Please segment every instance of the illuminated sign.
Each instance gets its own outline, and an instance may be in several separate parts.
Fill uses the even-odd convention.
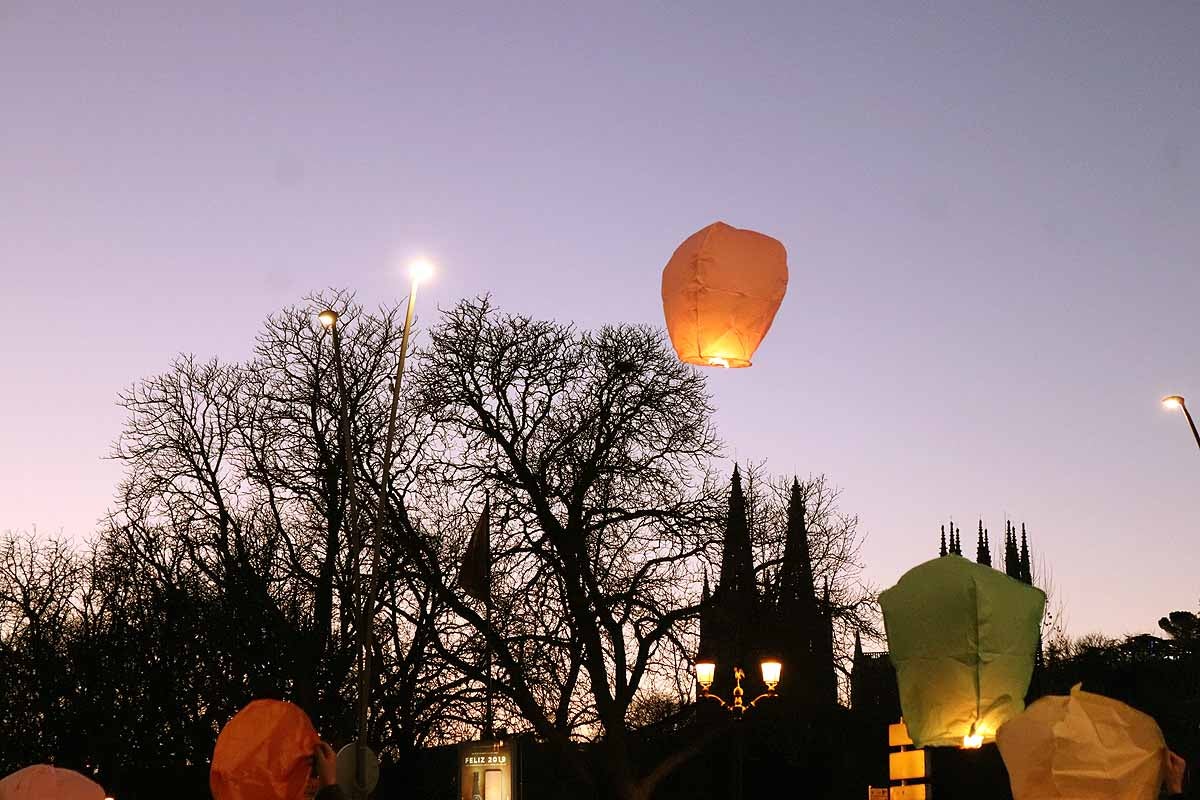
[[[514,769],[517,755],[513,740],[504,741],[474,742],[459,744],[459,800],[519,800],[518,774]]]
[[[503,754],[499,755],[488,754],[490,755],[479,755],[467,756],[463,758],[463,765],[469,765],[502,764],[508,764],[508,756]]]

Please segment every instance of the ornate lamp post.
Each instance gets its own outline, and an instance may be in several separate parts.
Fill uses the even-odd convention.
[[[712,700],[731,713],[736,720],[741,720],[748,709],[755,708],[761,700],[777,697],[776,688],[780,681],[782,666],[781,662],[772,659],[761,661],[760,668],[763,681],[768,690],[746,704],[744,700],[744,691],[741,686],[741,680],[746,677],[744,670],[738,666],[734,666],[735,687],[730,702],[710,692],[715,675],[716,666],[715,662],[704,660],[697,662],[695,666],[696,677],[701,688],[700,699]]]
[[[1178,395],[1170,395],[1162,398],[1163,407],[1170,409],[1177,408],[1181,408],[1190,427],[1198,447],[1200,447],[1200,433],[1186,405],[1183,397]]]
[[[752,699],[749,703],[745,702],[741,681],[745,676],[744,670],[739,666],[734,667],[735,686],[732,695],[732,699],[728,701],[710,692],[715,675],[716,665],[713,661],[705,659],[697,662],[695,666],[696,677],[700,687],[699,700],[710,700],[715,702],[722,708],[731,713],[735,722],[740,722],[748,710],[756,708],[761,701],[777,697],[776,688],[780,682],[782,666],[781,662],[773,659],[764,660],[760,664],[761,675],[767,691]],[[742,728],[739,724],[736,731],[734,750],[733,800],[742,800],[743,794],[745,747]]]

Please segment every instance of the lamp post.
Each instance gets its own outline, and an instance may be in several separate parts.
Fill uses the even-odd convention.
[[[353,577],[351,583],[352,595],[361,596],[361,556],[362,548],[361,531],[358,524],[354,476],[354,462],[349,402],[343,362],[340,331],[338,326],[339,314],[330,307],[318,313],[318,321],[333,339],[334,362],[339,401],[339,434],[343,459],[343,468],[346,491],[346,508],[342,528],[351,544]],[[355,757],[356,791],[366,786],[366,755],[363,751],[366,737],[360,735]],[[361,682],[364,669],[365,651],[360,650],[357,660]]]
[[[341,441],[346,487],[346,512],[343,527],[353,535],[356,521],[356,502],[354,480],[352,442],[349,413],[349,400],[346,383],[341,348],[341,339],[338,326],[339,314],[332,309],[328,308],[318,313],[318,320],[325,330],[330,333],[333,340],[334,361],[339,397],[339,437]]]
[[[432,277],[433,266],[428,260],[420,259],[411,264],[409,269],[410,287],[396,370],[392,386],[382,465],[368,571],[367,591],[359,610],[358,707],[357,712],[358,734],[355,751],[355,779],[351,794],[356,798],[366,798],[370,790],[367,784],[367,737],[371,667],[371,627],[379,585],[377,570],[380,540],[385,527],[388,507],[388,487],[390,482],[400,393],[419,284]],[[330,308],[317,315],[320,323],[333,334],[336,370],[338,374],[339,388],[343,395],[343,446],[345,450],[348,476],[348,502],[353,502],[352,457],[350,453],[349,422],[345,407],[345,383],[340,351],[340,338],[337,328],[338,314]],[[363,546],[362,537],[352,537],[353,556],[351,562],[355,570],[354,584],[358,584],[360,577],[359,563]]]
[[[716,663],[710,660],[699,660],[695,666],[696,679],[700,686],[699,700],[710,700],[715,702],[723,709],[731,713],[735,722],[740,722],[749,710],[757,707],[761,701],[777,697],[776,688],[780,682],[782,666],[781,662],[769,658],[760,663],[761,676],[768,690],[746,703],[744,697],[741,681],[746,676],[744,670],[739,666],[735,666],[733,671],[735,682],[731,700],[728,701],[710,692],[715,677]],[[743,730],[739,724],[735,732],[735,751],[733,785],[733,800],[740,800],[743,796],[744,764],[745,752]]]
[[[1200,433],[1185,403],[1184,397],[1177,395],[1170,395],[1162,398],[1162,403],[1164,407],[1170,409],[1177,408],[1181,408],[1190,427],[1198,447],[1200,447]]]
[[[379,590],[377,568],[379,557],[379,544],[385,524],[387,509],[387,492],[390,481],[396,425],[401,384],[405,366],[409,339],[419,284],[432,276],[433,268],[431,263],[423,259],[414,262],[410,267],[410,289],[396,371],[394,379],[386,434],[370,564],[369,588],[362,607],[360,627],[361,667],[359,679],[358,740],[356,764],[356,788],[364,799],[367,794],[365,787],[365,754],[368,720],[371,665],[371,626],[376,598]]]
[[[746,676],[742,667],[734,666],[735,687],[730,702],[710,692],[715,675],[716,665],[714,661],[702,660],[697,662],[695,666],[696,677],[701,688],[700,699],[712,700],[731,713],[735,719],[740,721],[748,710],[755,708],[760,701],[778,696],[775,690],[780,680],[782,667],[781,662],[772,659],[761,661],[760,668],[763,681],[768,690],[746,704],[744,700],[744,691],[741,686],[741,680]]]

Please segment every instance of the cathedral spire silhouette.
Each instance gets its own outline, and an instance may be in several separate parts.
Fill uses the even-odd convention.
[[[1005,566],[1005,573],[1010,577],[1020,579],[1020,557],[1015,534],[1015,530],[1010,522],[1006,522]]]
[[[1019,537],[1017,524],[1006,518],[1003,549],[992,555],[990,533],[980,517],[977,524],[977,531],[975,559],[977,563],[1003,571],[1009,576],[1031,585],[1033,581],[1029,540],[1025,524],[1021,524]],[[939,557],[950,555],[962,555],[962,544],[961,529],[951,522],[939,526]]]
[[[714,660],[721,666],[713,686],[714,692],[732,691],[732,667],[756,663],[753,652],[760,644],[760,598],[756,582],[745,500],[740,471],[735,464],[730,483],[729,501],[720,572],[710,596],[710,603],[701,614],[700,656]],[[752,673],[748,671],[747,692],[756,690]]]
[[[976,558],[977,563],[991,567],[992,563],[987,529],[983,525],[982,521],[980,518],[978,532],[978,538]]]
[[[794,478],[789,501],[786,524],[785,545],[779,578],[779,600],[781,608],[806,614],[810,608],[815,608],[815,586],[805,514],[806,514],[803,492],[798,480]]]
[[[735,465],[731,480],[730,498],[720,577],[716,592],[728,595],[734,594],[749,598],[756,594],[752,549],[747,521],[746,504],[739,468]]]
[[[1021,524],[1021,539],[1019,559],[1019,579],[1030,585],[1033,583],[1031,569],[1031,563],[1025,524]],[[1015,542],[1015,530],[1014,532],[1014,544]]]

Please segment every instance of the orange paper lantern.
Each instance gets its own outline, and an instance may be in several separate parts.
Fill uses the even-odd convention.
[[[0,800],[104,800],[105,796],[104,790],[96,783],[75,771],[42,764],[27,767],[11,774],[0,781]]]
[[[785,248],[778,240],[754,231],[735,228],[717,221],[693,234],[678,247],[664,269],[662,277],[662,297],[667,326],[673,346],[682,362],[704,366],[749,367],[753,354],[767,333],[786,292],[788,277]]]
[[[215,800],[297,800],[302,797],[312,769],[312,758],[319,737],[305,712],[291,703],[273,700],[255,700],[245,707],[226,724],[217,739],[210,772],[210,788]]]

